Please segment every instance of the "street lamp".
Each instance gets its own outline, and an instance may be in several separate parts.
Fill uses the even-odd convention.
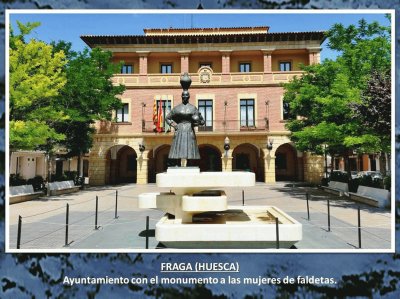
[[[268,150],[272,150],[273,146],[273,141],[275,140],[271,139],[268,139],[267,144],[266,146]]]
[[[144,141],[143,141],[139,143],[139,150],[142,154],[144,152],[146,148],[145,147]]]
[[[230,148],[230,140],[227,136],[224,141],[225,157],[228,157],[228,152]]]

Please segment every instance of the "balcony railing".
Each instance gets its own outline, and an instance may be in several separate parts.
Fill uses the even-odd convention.
[[[288,82],[295,76],[300,76],[304,73],[300,71],[289,71],[285,72],[276,72],[266,73],[260,72],[238,73],[231,73],[227,74],[217,73],[211,73],[207,80],[204,80],[199,73],[190,73],[192,80],[192,86],[195,87],[203,86],[234,85],[246,85],[269,84],[276,84]],[[144,76],[137,74],[115,74],[113,78],[113,84],[123,84],[128,87],[151,86],[161,86],[178,87],[180,83],[180,74],[176,73],[174,74],[148,74]]]
[[[240,132],[269,131],[269,127],[268,120],[264,118],[265,119],[259,119],[252,121],[228,120],[216,120],[208,123],[204,126],[200,126],[195,129],[198,132],[217,132],[215,133],[224,132]],[[175,130],[167,125],[165,125],[158,131],[155,124],[151,121],[142,121],[142,132],[147,133],[153,132],[157,133],[165,133],[172,132]]]

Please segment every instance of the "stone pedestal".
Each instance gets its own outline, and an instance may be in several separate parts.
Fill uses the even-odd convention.
[[[228,199],[221,187],[251,187],[255,185],[255,174],[250,172],[207,172],[201,173],[197,167],[174,167],[168,169],[166,173],[157,174],[156,182],[158,187],[170,188],[170,193],[145,193],[139,195],[139,208],[151,208],[161,210],[169,214],[163,217],[156,225],[156,239],[167,247],[180,248],[270,248],[276,247],[276,218],[279,218],[280,248],[289,248],[302,238],[302,228],[301,224],[277,208],[268,206],[227,206]]]

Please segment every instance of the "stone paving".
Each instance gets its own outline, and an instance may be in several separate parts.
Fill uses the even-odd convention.
[[[146,248],[146,216],[149,216],[149,249],[159,248],[154,236],[155,223],[164,215],[161,211],[139,209],[137,199],[140,193],[149,192],[170,191],[151,184],[145,185],[128,184],[117,186],[93,187],[71,194],[41,198],[9,206],[9,249],[16,249],[17,239],[18,216],[22,215],[21,240],[21,249],[60,250],[70,249],[79,250],[101,249],[110,250],[133,250]],[[391,249],[391,217],[390,210],[371,207],[326,193],[316,188],[287,183],[266,184],[258,182],[255,187],[244,188],[245,205],[271,205],[276,206],[303,224],[303,239],[296,244],[296,248],[305,250],[332,249],[358,249],[357,206],[361,208],[362,248],[372,250]],[[229,205],[242,205],[242,188],[225,188]],[[69,206],[68,246],[65,246],[66,208],[67,202]],[[98,195],[98,209],[97,230],[95,226],[95,199]],[[328,231],[327,202],[328,197],[330,202],[330,231]],[[307,219],[306,191],[309,195],[310,220]],[[117,219],[115,215],[116,190],[118,194]]]

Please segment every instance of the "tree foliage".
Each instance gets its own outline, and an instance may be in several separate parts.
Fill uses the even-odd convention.
[[[57,98],[57,105],[64,110],[69,117],[68,120],[58,123],[56,127],[58,131],[66,135],[66,138],[63,144],[68,150],[70,156],[77,156],[87,152],[92,146],[92,136],[95,130],[92,125],[98,120],[106,119],[111,121],[112,115],[112,111],[120,107],[121,103],[118,95],[122,94],[125,89],[123,85],[113,85],[111,77],[120,70],[120,66],[111,62],[112,53],[96,48],[90,51],[86,48],[83,52],[76,52],[71,50],[71,44],[62,41],[52,45],[57,49],[61,49],[65,53],[69,60],[65,67],[67,82]]]
[[[52,125],[55,122],[69,118],[61,109],[55,109],[55,97],[59,95],[59,91],[66,84],[66,78],[63,68],[66,63],[65,56],[62,51],[54,52],[52,46],[40,41],[33,39],[26,43],[25,36],[40,24],[38,23],[31,23],[23,24],[18,22],[20,34],[16,36],[11,28],[10,33],[10,43],[9,60],[10,70],[9,74],[10,88],[10,147],[21,149],[34,149],[46,143],[48,139],[57,140],[61,140],[65,137],[56,131]]]
[[[20,34],[16,36],[11,28],[10,36],[10,148],[31,150],[42,149],[49,153],[57,146],[65,147],[71,156],[78,156],[88,151],[92,145],[93,124],[96,120],[105,119],[110,120],[112,116],[112,111],[121,106],[119,96],[124,90],[123,86],[113,86],[111,78],[121,67],[111,62],[112,53],[96,49],[91,51],[87,48],[81,52],[71,51],[71,44],[63,41],[49,45],[43,42],[32,39],[28,42],[24,40],[39,23],[30,23],[24,24],[17,22]]]
[[[290,106],[290,118],[286,126],[292,133],[291,137],[299,150],[322,153],[323,149],[332,154],[338,154],[345,156],[355,150],[365,153],[374,153],[388,150],[385,141],[387,131],[383,131],[376,125],[370,125],[365,121],[369,118],[371,122],[387,125],[390,132],[390,118],[382,117],[390,108],[390,78],[388,87],[380,86],[376,79],[371,76],[373,69],[380,74],[390,71],[390,29],[375,22],[368,25],[365,20],[360,20],[358,26],[352,25],[348,27],[336,23],[327,34],[329,38],[328,46],[340,53],[335,61],[327,59],[318,65],[303,66],[304,76],[296,78],[284,86],[285,90],[284,101]],[[370,112],[369,116],[361,114],[368,110]],[[376,113],[372,118],[368,117]],[[389,120],[389,124],[383,120]]]

